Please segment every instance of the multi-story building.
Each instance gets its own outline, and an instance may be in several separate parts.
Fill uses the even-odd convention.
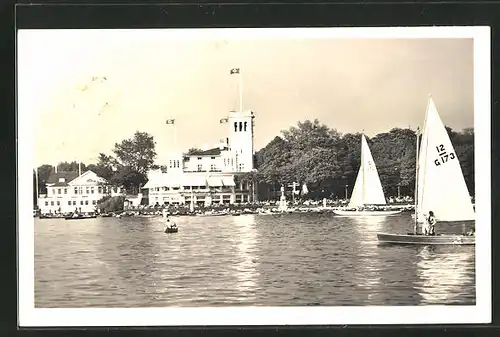
[[[166,170],[151,170],[148,175],[148,181],[144,188],[149,190],[149,204],[154,205],[194,203],[198,205],[208,205],[216,203],[227,204],[253,201],[255,195],[255,191],[251,180],[244,178],[246,174],[253,171],[254,167],[253,163],[254,153],[253,139],[254,115],[251,111],[240,112],[232,111],[229,116],[221,121],[228,124],[228,137],[216,147],[186,154],[170,154]]]
[[[123,195],[123,190],[119,187],[111,187],[106,180],[98,176],[94,172],[89,170],[80,175],[76,172],[63,172],[53,173],[49,178],[46,184],[48,194],[39,196],[38,203],[41,214],[58,213],[68,213],[76,210],[83,213],[95,212],[97,201],[108,195],[112,196]]]

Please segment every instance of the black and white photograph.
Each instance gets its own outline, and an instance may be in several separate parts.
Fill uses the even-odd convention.
[[[66,29],[18,30],[17,41],[19,326],[150,326],[489,323],[491,319],[490,31],[488,27],[451,27],[176,29]]]

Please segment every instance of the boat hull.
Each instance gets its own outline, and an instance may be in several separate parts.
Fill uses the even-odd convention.
[[[69,216],[71,217],[66,217],[63,219],[68,220],[74,220],[91,219],[98,217],[94,215],[92,216],[83,216],[75,217]]]
[[[339,216],[358,217],[380,216],[387,216],[396,215],[402,213],[402,210],[392,211],[351,211],[333,210],[334,214]]]
[[[396,244],[421,245],[475,245],[475,236],[457,235],[437,235],[433,236],[425,235],[416,235],[412,233],[404,234],[399,234],[377,233],[377,237],[380,243]]]
[[[166,233],[176,233],[178,232],[178,228],[167,228],[163,231]]]

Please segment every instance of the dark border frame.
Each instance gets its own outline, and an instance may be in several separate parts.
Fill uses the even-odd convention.
[[[1,7],[5,11],[0,11],[0,22],[5,25],[6,39],[0,39],[0,48],[7,57],[7,62],[0,63],[5,66],[0,93],[6,93],[5,99],[0,102],[12,102],[12,113],[3,114],[5,122],[1,124],[7,129],[1,134],[4,138],[2,144],[15,144],[11,147],[6,145],[0,147],[5,157],[16,157],[15,140],[16,133],[15,94],[15,31],[21,28],[109,28],[144,28],[273,27],[388,26],[473,25],[491,25],[492,45],[492,116],[491,124],[492,134],[492,220],[493,322],[500,323],[500,313],[494,302],[500,303],[500,298],[494,279],[500,279],[496,265],[498,249],[494,244],[499,234],[496,225],[495,211],[499,207],[495,193],[499,182],[495,174],[498,167],[499,151],[496,140],[498,136],[495,132],[498,118],[495,113],[499,110],[500,92],[495,86],[499,66],[495,67],[500,35],[500,1],[398,2],[366,1],[355,3],[291,1],[287,4],[274,2],[266,4],[261,0],[250,3],[210,3],[206,1],[174,3],[113,4],[113,0],[97,5],[77,1],[67,4],[56,1],[35,4],[25,1],[15,7],[11,4]],[[140,333],[158,335],[164,331],[180,335],[194,333],[244,334],[255,332],[298,334],[337,333],[346,335],[372,333],[376,335],[400,335],[417,336],[422,332],[438,334],[466,334],[497,335],[493,326],[478,325],[474,326],[397,326],[386,326],[334,327],[323,326],[301,327],[183,327],[153,328],[95,328],[45,329],[24,328],[18,333],[63,334],[66,329],[75,334],[107,331],[111,333],[135,334]],[[16,252],[16,201],[12,193],[3,193],[1,203],[6,212],[4,231],[8,231],[8,236],[3,235],[2,257],[11,257],[2,265],[8,265],[7,279],[12,288],[3,287],[2,331],[14,332],[17,325],[17,276],[15,260]],[[11,191],[16,191],[16,160],[13,164],[3,167],[4,186],[9,186]]]

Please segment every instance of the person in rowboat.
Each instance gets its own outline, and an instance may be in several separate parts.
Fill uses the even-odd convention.
[[[173,229],[177,228],[177,225],[175,223],[171,222],[169,217],[168,216],[167,214],[167,222],[165,227],[165,231],[168,227],[168,229]]]

